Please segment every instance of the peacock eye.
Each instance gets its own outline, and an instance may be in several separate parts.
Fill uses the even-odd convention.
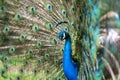
[[[55,38],[54,41],[55,45],[57,42]]]
[[[17,21],[22,19],[22,15],[19,13],[18,12],[15,16],[15,20],[17,20]]]
[[[75,12],[75,8],[73,7],[71,8],[72,12]]]
[[[2,68],[1,74],[3,75],[5,72],[4,68],[3,70]]]
[[[26,35],[25,34],[21,34],[20,37],[20,41],[24,41],[26,37]]]
[[[49,11],[51,8],[51,7],[48,3],[47,7]]]
[[[3,60],[3,61],[7,61],[8,59],[8,57],[4,57]]]
[[[24,63],[25,63],[25,65],[29,64],[29,63],[26,59]]]
[[[72,21],[71,26],[72,27],[73,27],[74,29],[75,25]]]
[[[58,64],[59,61],[56,59],[54,61],[55,64]]]
[[[20,80],[20,76],[19,77],[18,75],[17,80]]]
[[[64,10],[62,10],[62,14],[65,18],[66,16],[66,11]]]
[[[52,44],[57,44],[57,41],[54,37],[52,40]]]
[[[22,69],[21,67],[20,72],[23,73],[24,71],[23,67]]]
[[[63,29],[67,32],[68,32],[68,28]]]
[[[28,52],[29,55],[32,55],[33,54],[33,50],[31,48]]]
[[[28,8],[29,13],[34,14],[36,10],[34,6]]]
[[[5,10],[5,6],[1,6],[1,9],[4,13]]]
[[[5,34],[8,34],[10,30],[11,29],[7,26],[6,26],[3,31]]]
[[[48,68],[46,71],[47,74],[50,72]]]
[[[37,63],[40,64],[41,63],[41,59],[37,60]]]
[[[10,53],[14,53],[15,52],[15,48],[14,47],[10,47],[9,52]]]
[[[35,8],[33,6],[31,9],[32,12],[35,12]]]
[[[21,14],[17,14],[17,18],[20,19],[21,19]]]
[[[62,12],[64,16],[66,13],[65,11]]]
[[[51,4],[47,4],[47,10],[50,11],[52,10],[52,8]]]
[[[36,45],[38,49],[39,48],[42,46],[42,45],[40,41],[38,41]]]
[[[6,27],[5,31],[7,32],[8,30]]]
[[[52,25],[53,24],[49,24],[47,25],[51,27]]]
[[[47,53],[45,53],[45,59],[47,60],[48,59],[50,55]]]
[[[34,25],[32,28],[33,33],[34,32],[37,32],[39,30],[39,26],[38,25]]]
[[[34,69],[34,73],[36,74],[37,73],[37,69]]]
[[[20,16],[21,17],[19,13],[17,16],[20,20]]]
[[[53,24],[51,23],[47,23],[46,25],[48,29],[52,30],[53,28]]]

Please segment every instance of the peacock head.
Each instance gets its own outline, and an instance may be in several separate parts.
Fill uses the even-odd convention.
[[[69,33],[65,30],[61,30],[58,34],[58,38],[63,41],[64,40],[70,38],[70,37]]]

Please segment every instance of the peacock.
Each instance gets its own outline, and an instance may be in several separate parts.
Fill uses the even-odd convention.
[[[120,80],[120,16],[119,18],[120,10],[120,5],[119,7],[120,1],[118,0],[0,0],[0,80]]]

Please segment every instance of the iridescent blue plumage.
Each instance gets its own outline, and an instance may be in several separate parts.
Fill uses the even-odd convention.
[[[63,69],[64,73],[68,80],[79,80],[77,79],[78,73],[78,65],[72,61],[72,51],[71,44],[72,44],[70,35],[69,34],[69,33],[64,30],[62,30],[58,35],[58,36],[60,40],[64,40],[65,39],[64,49],[63,62]]]

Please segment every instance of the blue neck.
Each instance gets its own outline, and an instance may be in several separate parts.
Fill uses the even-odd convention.
[[[74,64],[76,63],[73,63],[72,58],[72,50],[71,46],[72,42],[71,43],[71,38],[69,38],[71,37],[67,38],[65,42],[64,49],[63,62],[63,69],[64,73],[68,80],[77,80],[78,71],[78,67]]]
[[[66,62],[72,63],[72,52],[71,43],[72,43],[70,38],[68,39],[66,39],[64,46],[64,50],[63,61]]]

